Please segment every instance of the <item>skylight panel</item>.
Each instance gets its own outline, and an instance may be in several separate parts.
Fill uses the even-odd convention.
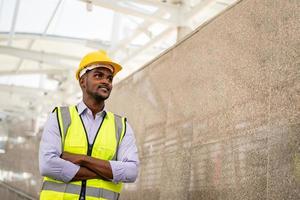
[[[20,1],[20,6],[17,18],[16,27],[16,32],[21,32],[38,33],[42,33],[45,29],[47,25],[51,18],[53,12],[56,6],[58,1],[48,0],[42,0],[44,1],[36,0],[27,0],[25,1]]]
[[[11,28],[13,17],[16,0],[0,0],[0,31],[3,32],[9,32]]]
[[[92,11],[88,11],[86,7],[86,3],[81,2],[71,0],[73,1],[65,1],[62,8],[58,14],[58,17],[54,20],[52,25],[49,29],[50,34],[82,38],[90,39],[94,39],[109,40],[111,36],[111,32],[113,19],[113,11],[97,6],[93,6]]]

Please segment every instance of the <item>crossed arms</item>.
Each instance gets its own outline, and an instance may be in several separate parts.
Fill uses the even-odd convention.
[[[77,181],[91,179],[99,178],[105,180],[109,180],[113,179],[113,176],[111,167],[109,162],[104,160],[94,158],[89,156],[83,155],[79,155],[67,152],[63,152],[61,156],[62,159],[72,162],[72,163],[80,166],[79,170],[77,172],[73,178],[72,181]]]
[[[66,182],[99,178],[105,180],[110,180],[114,182],[134,182],[137,178],[139,162],[137,150],[135,143],[135,138],[131,127],[128,123],[127,126],[126,133],[119,147],[118,156],[118,160],[114,161],[110,160],[111,161],[102,160],[83,155],[72,154],[67,152],[62,152],[60,134],[55,113],[51,113],[46,124],[42,135],[39,152],[39,166],[41,175],[46,176],[61,181]]]

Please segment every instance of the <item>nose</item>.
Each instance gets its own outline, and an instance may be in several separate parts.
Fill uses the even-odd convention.
[[[105,77],[103,77],[100,81],[100,83],[106,85],[106,86],[110,86],[112,83],[110,79],[111,78]]]
[[[111,83],[111,82],[109,78],[105,78],[104,77],[103,82],[110,85]]]

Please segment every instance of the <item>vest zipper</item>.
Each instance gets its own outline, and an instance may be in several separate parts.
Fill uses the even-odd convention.
[[[78,110],[76,105],[75,107],[77,112],[79,116],[83,126],[85,133],[87,141],[88,147],[87,152],[87,156],[91,156],[93,147],[97,137],[100,129],[103,123],[106,116],[106,112],[104,115],[101,123],[97,131],[92,144],[89,143],[87,132],[85,126],[81,117],[81,115],[79,115]],[[86,188],[86,180],[83,180],[82,183],[81,190],[79,198],[79,200],[85,200]]]
[[[85,200],[85,198],[86,194],[85,196],[86,190],[86,180],[83,180],[82,182],[81,193],[80,191],[80,196],[79,200]],[[88,144],[88,148],[87,155],[90,156],[91,156],[92,150],[92,145]]]

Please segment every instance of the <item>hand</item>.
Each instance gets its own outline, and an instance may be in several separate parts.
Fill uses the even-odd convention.
[[[61,156],[62,159],[66,160],[78,165],[81,165],[82,161],[83,161],[84,155],[75,154],[67,152],[63,152]]]

